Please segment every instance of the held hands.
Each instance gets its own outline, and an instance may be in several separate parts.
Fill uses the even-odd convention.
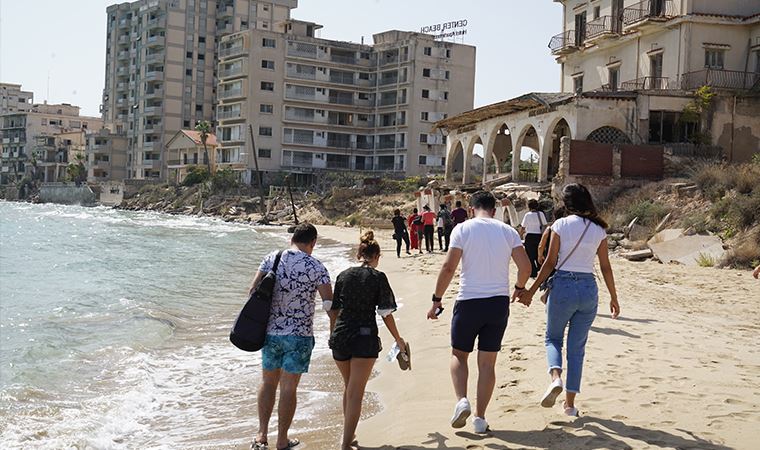
[[[611,317],[614,319],[618,318],[618,317],[620,313],[620,306],[618,302],[617,298],[613,297],[610,302],[610,307]]]
[[[441,307],[441,302],[433,302],[432,306],[428,312],[427,315],[427,319],[434,320],[438,320],[438,315],[436,315],[436,312],[439,307]]]
[[[526,289],[515,289],[511,301],[512,303],[517,302],[529,307],[532,302],[533,295],[530,290]]]

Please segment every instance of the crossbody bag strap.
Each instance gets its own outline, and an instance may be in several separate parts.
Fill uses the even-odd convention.
[[[559,265],[555,267],[555,270],[559,270],[563,266],[576,250],[586,234],[591,224],[591,221],[589,220],[582,234],[570,252]]]
[[[271,272],[275,274],[276,277],[278,267],[280,262],[283,251],[284,250],[282,250],[277,253]]]
[[[541,232],[543,233],[544,230],[546,225],[542,219],[541,218],[543,214],[541,211],[538,211],[537,213]]]

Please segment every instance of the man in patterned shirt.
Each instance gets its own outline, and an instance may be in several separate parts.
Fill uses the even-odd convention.
[[[314,346],[313,325],[316,292],[318,291],[325,305],[325,309],[329,311],[333,295],[328,272],[321,262],[311,255],[316,245],[317,231],[313,225],[305,223],[296,226],[291,242],[291,248],[282,252],[280,263],[277,270],[266,339],[262,352],[263,381],[260,386],[257,399],[259,420],[259,431],[252,445],[252,449],[268,449],[268,425],[273,411],[278,384],[280,389],[278,409],[278,428],[277,449],[289,449],[299,444],[298,439],[288,439],[288,431],[295,413],[297,388],[302,374],[308,372],[311,354]],[[253,286],[257,286],[260,281],[273,267],[277,252],[265,256],[253,280]],[[336,319],[331,315],[331,323]]]

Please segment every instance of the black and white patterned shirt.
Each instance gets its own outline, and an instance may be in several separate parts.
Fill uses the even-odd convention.
[[[330,277],[328,271],[320,261],[304,252],[293,249],[283,251],[276,275],[276,280],[267,330],[267,334],[276,335],[313,336],[313,321],[315,309],[315,299],[318,287],[330,283]],[[259,267],[259,271],[267,273],[272,269],[277,253],[273,252],[266,256]]]

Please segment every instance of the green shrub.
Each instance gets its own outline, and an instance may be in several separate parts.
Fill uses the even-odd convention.
[[[655,226],[670,210],[663,204],[650,200],[641,200],[631,204],[626,213],[626,222],[629,222],[638,216],[638,223],[645,226]]]
[[[207,168],[202,166],[190,166],[188,169],[188,173],[184,180],[183,179],[182,185],[187,186],[191,186],[207,181],[209,178],[209,173]]]
[[[714,267],[716,264],[716,259],[712,256],[711,255],[700,252],[697,258],[696,259],[697,264],[701,267]]]
[[[211,176],[211,186],[212,192],[221,193],[229,191],[239,187],[240,185],[239,176],[236,172],[229,168],[227,168],[218,171]]]

